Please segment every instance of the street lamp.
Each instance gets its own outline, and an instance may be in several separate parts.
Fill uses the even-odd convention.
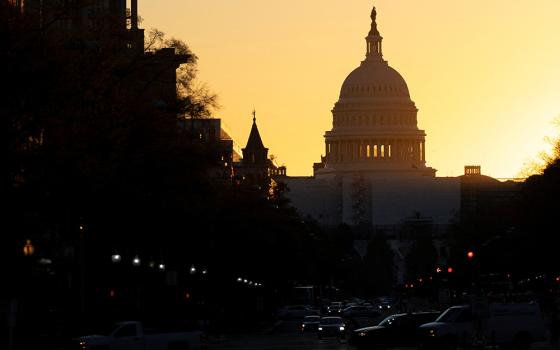
[[[158,267],[160,271],[165,271],[165,264],[161,263],[160,263]]]
[[[23,252],[25,256],[30,256],[34,254],[35,249],[31,242],[31,240],[26,240],[26,243],[23,248]]]
[[[191,265],[190,270],[190,274],[194,274],[196,273],[196,269],[194,265]]]
[[[137,255],[133,258],[132,263],[135,266],[140,266],[141,262],[140,257],[139,259],[138,255]]]
[[[111,256],[111,259],[113,263],[118,263],[120,262],[122,258],[119,254],[116,253]]]

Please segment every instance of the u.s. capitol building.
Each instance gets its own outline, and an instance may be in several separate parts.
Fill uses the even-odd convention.
[[[339,98],[332,111],[333,118],[332,129],[325,133],[325,156],[321,158],[321,162],[314,165],[314,175],[310,177],[288,177],[284,179],[288,187],[287,196],[302,215],[310,216],[325,226],[336,226],[342,223],[353,225],[369,224],[374,227],[390,229],[401,224],[411,217],[429,219],[434,226],[446,226],[459,211],[461,203],[461,177],[435,177],[436,170],[426,165],[426,132],[418,128],[417,109],[410,96],[408,87],[402,76],[383,59],[382,40],[376,24],[376,8],[371,13],[372,25],[366,39],[366,56],[358,68],[351,72],[342,85]]]

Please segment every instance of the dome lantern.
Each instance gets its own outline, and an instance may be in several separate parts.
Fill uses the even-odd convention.
[[[366,61],[373,61],[371,60],[379,61],[383,61],[382,46],[382,37],[379,32],[377,28],[376,18],[377,14],[375,6],[373,8],[371,15],[371,20],[372,20],[370,32],[366,38],[367,47],[366,54]]]

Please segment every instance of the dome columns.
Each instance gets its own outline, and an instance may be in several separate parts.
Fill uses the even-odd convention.
[[[372,160],[386,160],[409,161],[425,163],[425,140],[421,139],[372,138],[356,138],[358,139],[332,140],[326,141],[325,146],[325,152],[327,161],[331,163],[350,162]]]
[[[380,37],[367,37],[366,40],[367,46],[366,57],[375,57],[382,58],[382,37],[378,36]]]

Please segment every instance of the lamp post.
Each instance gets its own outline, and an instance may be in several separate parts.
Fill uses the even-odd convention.
[[[22,249],[22,252],[24,256],[24,264],[25,271],[24,280],[22,284],[23,289],[21,296],[25,304],[29,302],[33,299],[32,291],[34,290],[33,279],[34,272],[33,269],[33,256],[35,252],[35,248],[30,239],[26,239],[25,243]],[[10,303],[10,308],[8,314],[8,349],[10,350],[14,349],[15,345],[16,334],[15,330],[18,317],[18,299],[12,299]],[[24,309],[24,318],[33,317],[31,310],[25,311]]]
[[[35,247],[32,245],[31,240],[26,240],[26,243],[23,248],[23,254],[27,257],[34,255]]]
[[[79,227],[80,254],[80,309],[82,316],[85,312],[86,306],[85,295],[86,291],[85,274],[85,265],[86,259],[85,254],[86,254],[84,233],[85,229],[83,224],[80,224]]]

